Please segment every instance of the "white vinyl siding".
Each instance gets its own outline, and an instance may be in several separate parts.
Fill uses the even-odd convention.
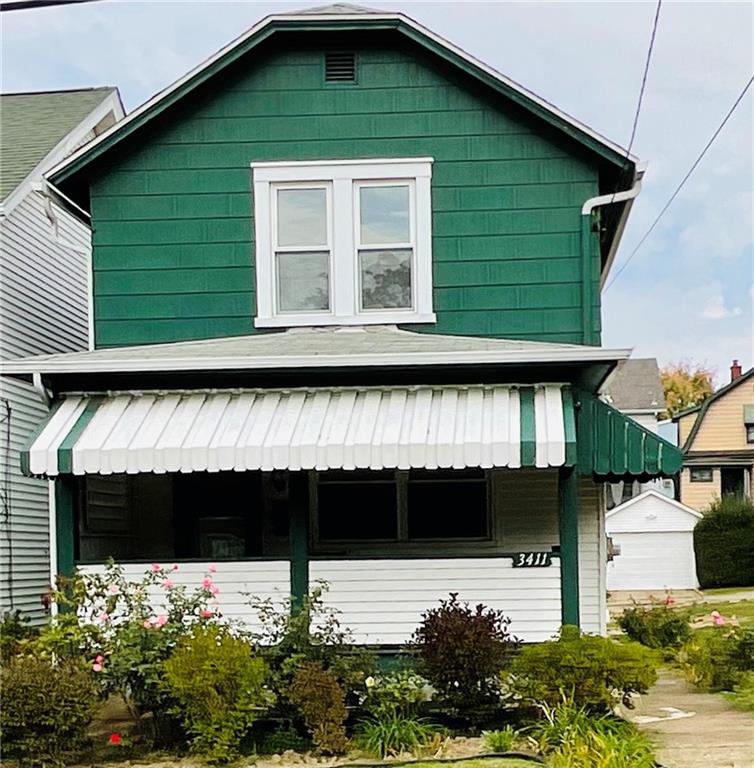
[[[58,220],[58,239],[75,247],[67,248],[55,241],[52,227],[45,214],[43,197],[31,191],[0,223],[0,355],[4,359],[49,353],[86,350],[88,343],[87,272],[90,230],[58,206],[53,209]],[[29,436],[48,413],[37,391],[29,384],[4,377],[0,381],[0,417],[10,410],[10,421],[1,423],[0,478],[3,506],[0,513],[0,610],[21,610],[35,622],[41,621],[45,614],[39,597],[50,588],[48,481],[24,477],[20,471],[19,452]]]
[[[210,575],[213,583],[221,589],[216,598],[217,608],[225,618],[239,622],[252,631],[258,631],[260,627],[258,614],[249,603],[250,596],[262,600],[269,599],[280,609],[284,609],[290,596],[290,563],[286,560],[267,561],[224,561],[216,564],[216,573],[207,574],[209,562],[179,562],[178,570],[170,574],[170,578],[176,586],[186,586],[190,592],[200,586],[205,575]],[[165,589],[157,584],[149,593],[150,604],[158,616],[165,608]],[[125,564],[123,573],[128,580],[137,582],[141,580],[149,569],[149,564]],[[105,565],[79,565],[79,571],[84,574],[104,573]],[[172,563],[167,562],[160,564],[170,569]]]
[[[605,634],[607,612],[605,575],[606,563],[606,543],[604,523],[604,511],[602,487],[588,478],[582,478],[580,484],[579,551],[579,589],[581,629],[585,632],[597,634]]]
[[[326,604],[342,611],[341,624],[351,629],[358,643],[395,645],[407,642],[419,623],[423,612],[449,597],[450,592],[458,593],[459,600],[502,610],[511,619],[510,632],[526,642],[544,641],[556,634],[560,625],[561,616],[559,559],[553,558],[551,567],[514,569],[510,558],[470,558],[334,560],[313,561],[310,565],[310,582],[325,581],[330,586],[324,597]]]
[[[48,480],[24,477],[20,471],[19,454],[28,436],[46,416],[47,410],[36,391],[30,385],[0,376],[0,486],[2,490],[0,510],[0,612],[21,610],[36,624],[44,618],[44,610],[40,597],[50,589],[48,502]]]

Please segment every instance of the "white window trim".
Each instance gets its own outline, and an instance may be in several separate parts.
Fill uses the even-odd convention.
[[[256,290],[257,312],[254,323],[256,327],[430,323],[437,321],[432,304],[431,188],[432,157],[414,158],[251,163],[254,198]],[[276,284],[273,227],[273,189],[288,183],[292,185],[310,183],[331,185],[328,228],[331,232],[330,311],[278,313],[276,309]],[[413,257],[411,278],[412,307],[408,309],[360,310],[360,279],[357,248],[356,194],[359,186],[371,182],[379,184],[408,182],[411,189]],[[350,215],[342,215],[341,211],[350,211]]]

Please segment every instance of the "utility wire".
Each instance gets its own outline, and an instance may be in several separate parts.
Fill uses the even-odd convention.
[[[662,0],[658,0],[656,8],[650,40],[641,83],[640,90],[628,146],[626,154],[626,161],[630,157],[636,135],[647,79],[657,31],[659,18],[662,5]]]
[[[624,263],[604,289],[603,294],[614,284],[652,232],[701,161],[741,102],[754,81],[754,75],[752,75],[716,130],[711,137],[659,213],[651,225],[639,241]]]

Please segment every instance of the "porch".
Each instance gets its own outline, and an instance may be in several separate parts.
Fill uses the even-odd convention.
[[[423,612],[453,591],[462,599],[502,609],[512,620],[511,631],[526,642],[552,637],[562,623],[579,624],[588,632],[605,632],[605,541],[601,480],[629,475],[641,477],[669,473],[675,456],[670,448],[594,399],[582,394],[578,410],[569,385],[545,383],[533,385],[424,385],[383,387],[91,393],[67,395],[34,437],[24,458],[26,471],[55,478],[55,572],[97,569],[111,556],[136,576],[151,562],[177,563],[176,583],[198,583],[208,564],[216,562],[219,607],[225,614],[253,624],[255,618],[246,596],[301,600],[312,582],[327,581],[326,602],[342,611],[342,620],[364,644],[395,645],[407,641]]]

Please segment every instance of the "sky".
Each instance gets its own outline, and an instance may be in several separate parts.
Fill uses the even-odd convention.
[[[682,361],[703,364],[717,371],[717,384],[725,384],[733,357],[748,368],[754,365],[754,105],[754,85],[671,207],[613,285],[603,295],[603,345],[634,348],[634,357],[657,357],[661,365]],[[656,6],[654,2],[398,2],[363,0],[362,4],[405,13],[621,145],[629,141]],[[268,14],[319,4],[313,2],[211,2],[107,0],[77,5],[2,13],[2,88],[4,92],[117,84],[127,111],[137,106]],[[613,274],[620,268],[726,114],[754,70],[754,2],[670,2],[663,2],[633,153],[649,166],[619,250]]]

